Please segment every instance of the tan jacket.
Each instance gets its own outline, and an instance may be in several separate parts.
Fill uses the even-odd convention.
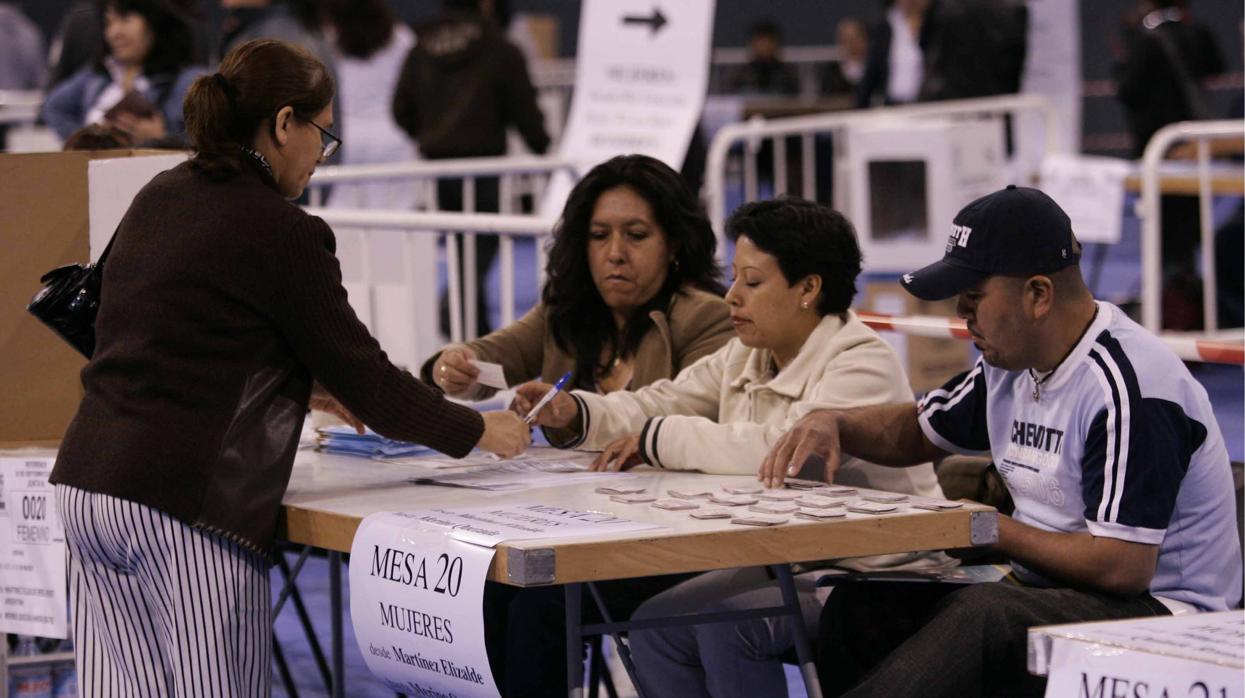
[[[649,314],[654,324],[641,340],[636,352],[631,388],[646,386],[658,380],[671,378],[701,358],[715,352],[734,336],[727,304],[720,296],[688,286],[672,296],[666,312],[654,311]],[[509,326],[467,343],[480,360],[501,364],[508,384],[512,386],[537,378],[550,384],[575,367],[575,358],[558,347],[548,326],[548,314],[542,302]],[[420,375],[431,384],[433,367],[440,355],[440,351],[423,364]],[[485,399],[497,391],[478,385],[468,399]]]
[[[902,367],[890,346],[849,311],[846,324],[836,315],[826,316],[805,342],[797,357],[776,376],[770,376],[771,352],[747,348],[737,339],[683,371],[674,380],[662,380],[645,388],[603,396],[576,391],[572,393],[585,409],[585,436],[575,447],[599,451],[615,439],[642,431],[640,451],[646,462],[656,467],[724,474],[755,474],[766,454],[782,435],[810,411],[823,408],[842,408],[910,401],[914,398]],[[942,497],[931,464],[902,468],[883,467],[848,457],[843,462],[836,481],[846,484],[919,495]]]

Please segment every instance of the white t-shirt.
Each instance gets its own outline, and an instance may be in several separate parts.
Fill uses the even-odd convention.
[[[1159,546],[1159,558],[1149,592],[1160,600],[1216,611],[1234,608],[1242,593],[1242,566],[1229,457],[1205,390],[1164,344],[1109,303],[1099,302],[1097,317],[1067,358],[1038,386],[1028,371],[1004,371],[979,361],[974,368],[926,395],[918,406],[923,433],[939,448],[960,453],[989,451],[1014,500],[1016,521],[1048,531],[1077,532]],[[1029,584],[1053,585],[1035,572],[1014,564],[1017,574]]]

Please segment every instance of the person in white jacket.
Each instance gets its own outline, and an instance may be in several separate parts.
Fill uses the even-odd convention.
[[[849,309],[862,259],[850,221],[829,208],[799,199],[785,198],[743,205],[727,222],[727,234],[735,241],[734,280],[726,296],[737,337],[669,379],[633,391],[599,395],[582,391],[560,394],[536,417],[552,444],[601,452],[592,467],[618,471],[642,464],[657,468],[732,474],[755,474],[770,448],[802,417],[815,409],[882,404],[913,398],[905,373],[894,351]],[[631,632],[632,647],[641,684],[648,695],[725,696],[782,695],[786,691],[781,659],[794,645],[786,617]],[[706,573],[649,599],[633,617],[656,617],[689,612],[781,605],[781,593],[763,568]],[[931,463],[895,470],[846,457],[834,480],[839,483],[932,497],[942,497]],[[836,562],[843,567],[860,570],[947,566],[954,563],[938,552],[881,556]],[[796,576],[807,627],[813,632],[826,593],[815,584],[823,571]],[[518,388],[514,408],[524,414],[548,390],[547,384],[529,383]],[[819,463],[809,463],[809,472],[821,472]]]

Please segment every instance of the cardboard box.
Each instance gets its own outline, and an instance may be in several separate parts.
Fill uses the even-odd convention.
[[[5,399],[0,402],[0,448],[55,444],[60,440],[82,397],[79,373],[86,360],[26,311],[26,305],[41,286],[39,277],[54,267],[89,260],[88,162],[94,159],[168,153],[167,151],[115,150],[0,155],[0,239],[0,381]]]
[[[971,367],[973,356],[970,342],[964,339],[919,337],[895,332],[882,332],[881,336],[896,349],[904,366],[914,393],[918,395],[941,386],[949,379]],[[874,282],[866,285],[856,304],[861,309],[895,316],[918,315],[954,318],[955,300],[923,301],[906,292],[898,282]]]

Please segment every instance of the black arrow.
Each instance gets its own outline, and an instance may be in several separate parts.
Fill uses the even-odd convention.
[[[652,16],[626,16],[622,19],[624,24],[646,24],[650,26],[651,32],[654,36],[667,22],[667,20],[658,7],[654,7]]]

